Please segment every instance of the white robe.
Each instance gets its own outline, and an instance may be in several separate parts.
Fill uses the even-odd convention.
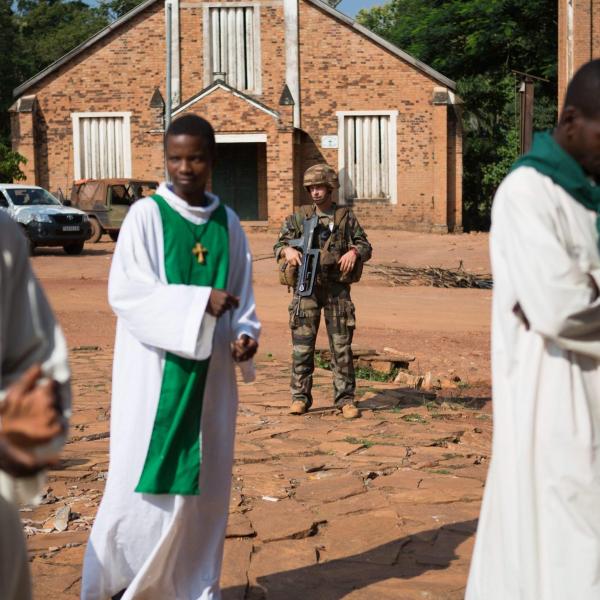
[[[211,287],[166,284],[162,224],[158,205],[151,199],[142,199],[132,206],[122,227],[114,256],[109,279],[109,301],[118,318],[114,356],[109,473],[105,491],[86,551],[81,596],[83,600],[105,600],[127,587],[123,600],[211,600],[220,598],[219,582],[229,501],[237,404],[237,391],[230,343],[244,333],[258,340],[260,325],[256,317],[252,284],[251,257],[246,239],[236,214],[227,207],[229,235],[229,270],[227,290],[240,298],[239,308],[216,319],[205,312]],[[143,468],[156,414],[166,351],[190,358],[202,359],[211,356],[202,412],[202,460],[198,496],[140,494],[134,491]],[[205,222],[220,203],[215,196],[208,207],[191,207],[162,184],[158,192],[177,212],[196,225]]]
[[[497,192],[492,212],[491,256],[494,279],[492,331],[492,366],[494,429],[492,458],[489,470],[466,595],[466,600],[596,600],[600,599],[600,303],[589,280],[591,276],[600,288],[600,262],[595,212],[586,209],[547,177],[528,167],[520,167],[506,178]],[[518,301],[530,324],[529,330],[512,311]]]
[[[28,258],[28,248],[24,236],[7,214],[0,210],[0,403],[4,398],[7,387],[21,376],[33,364],[40,363],[45,375],[59,382],[59,391],[65,416],[70,416],[70,401],[69,370],[67,359],[66,343],[43,292],[32,272]],[[0,600],[27,600],[30,596],[28,560],[22,529],[15,503],[32,502],[46,480],[44,473],[32,477],[16,479],[0,471]],[[35,449],[39,455],[55,454],[65,441],[64,435],[44,447]]]

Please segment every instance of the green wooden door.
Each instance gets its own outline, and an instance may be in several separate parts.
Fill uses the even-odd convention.
[[[258,220],[258,143],[241,143],[237,144],[217,144],[217,161],[212,176],[212,191],[226,204],[235,210],[241,220]]]

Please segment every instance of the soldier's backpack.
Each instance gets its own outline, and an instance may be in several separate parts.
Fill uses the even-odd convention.
[[[346,274],[342,274],[339,269],[338,261],[348,250],[349,235],[347,230],[348,216],[351,210],[347,207],[337,207],[334,216],[334,226],[333,230],[321,249],[319,278],[322,282],[331,281],[350,284],[358,282],[361,278],[363,269],[363,264],[359,255],[352,271]],[[278,261],[279,280],[281,284],[290,287],[295,288],[297,281],[297,267],[289,264],[282,255]],[[302,236],[302,225],[305,218],[310,218],[314,213],[315,209],[314,205],[301,205],[294,215],[294,222],[297,238]]]

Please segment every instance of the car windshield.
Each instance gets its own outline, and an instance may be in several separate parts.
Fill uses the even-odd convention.
[[[60,205],[59,200],[45,190],[40,188],[9,188],[11,189],[5,189],[14,205],[21,206],[48,205]]]

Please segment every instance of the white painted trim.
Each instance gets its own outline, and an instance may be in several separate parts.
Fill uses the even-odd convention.
[[[345,117],[352,116],[388,116],[390,120],[388,147],[389,159],[389,174],[390,204],[395,205],[398,203],[397,185],[397,171],[398,167],[397,146],[397,124],[398,110],[366,110],[364,111],[335,111],[338,118],[338,174],[344,174],[340,178],[339,201],[342,206],[346,203],[345,190],[346,175],[345,174],[345,149],[346,145],[345,132]]]
[[[118,117],[122,117],[126,120],[130,119],[132,113],[130,112],[104,111],[106,112],[75,112],[71,113],[71,117],[84,118],[95,118]]]
[[[258,95],[262,95],[262,75],[261,42],[261,5],[258,1],[253,4],[254,10],[253,20],[254,28],[255,49],[254,53],[255,85],[254,90],[250,90]]]
[[[71,115],[73,142],[74,180],[81,179],[81,169],[79,121],[82,118],[112,118],[119,117],[123,118],[123,137],[126,141],[124,145],[123,162],[124,160],[124,177],[132,177],[131,146],[131,131],[130,124],[131,112],[73,112]]]
[[[398,110],[354,110],[350,111],[336,111],[336,115],[344,117],[347,116],[397,116],[398,114]]]
[[[172,4],[171,17],[171,98],[172,106],[177,106],[181,101],[181,63],[180,40],[180,9],[179,0],[167,0]]]
[[[256,108],[264,112],[275,119],[279,119],[279,113],[267,108],[256,101],[254,101],[250,98],[218,82],[215,86],[193,98],[184,104],[180,105],[172,114],[173,118],[178,114],[209,95],[218,89],[221,89],[247,102]]]
[[[285,39],[286,61],[286,83],[290,91],[294,101],[293,114],[293,126],[300,129],[300,86],[299,63],[299,45],[298,0],[284,0]]]
[[[202,5],[203,36],[204,78],[203,77],[204,87],[210,86],[212,82],[212,45],[210,21],[211,20],[210,11],[211,5],[207,3]]]
[[[567,14],[566,23],[567,27],[566,52],[567,54],[566,59],[566,75],[567,85],[574,73],[574,11],[573,0],[568,0],[567,5]]]
[[[398,159],[397,154],[397,121],[398,111],[393,111],[390,115],[389,149],[390,155],[389,183],[390,187],[390,204],[397,205],[398,201],[397,184]]]
[[[231,134],[216,134],[215,139],[217,144],[236,143],[267,143],[267,134],[263,133],[233,133]]]

